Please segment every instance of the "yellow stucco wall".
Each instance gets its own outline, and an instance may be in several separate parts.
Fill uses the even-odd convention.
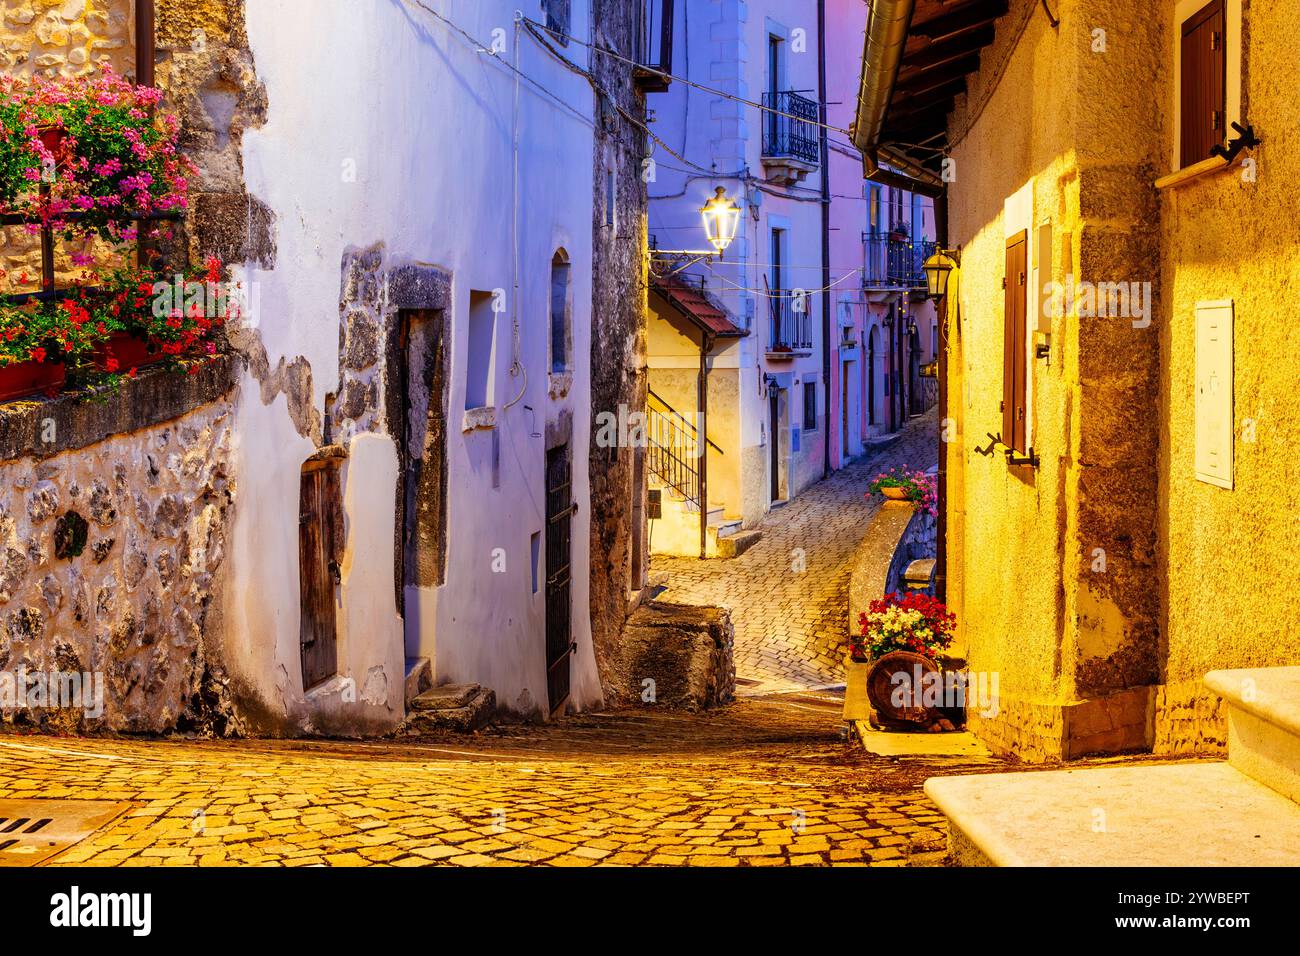
[[[1208,751],[1222,746],[1221,717],[1199,680],[1208,669],[1300,662],[1300,629],[1289,596],[1300,570],[1292,543],[1300,524],[1300,471],[1291,452],[1300,431],[1300,336],[1290,334],[1287,302],[1300,281],[1300,225],[1293,193],[1300,162],[1282,152],[1282,139],[1300,123],[1300,109],[1286,82],[1300,0],[1246,8],[1243,107],[1263,139],[1257,183],[1223,172],[1160,192],[1153,182],[1169,170],[1174,139],[1174,0],[1141,14],[1115,0],[1061,0],[1056,31],[1028,0],[1013,3],[949,123],[957,176],[949,195],[950,243],[961,246],[960,318],[949,339],[950,410],[958,438],[945,446],[949,470],[949,591],[973,669],[999,672],[1002,700],[1000,715],[971,725],[997,748],[1038,760],[1144,742],[1162,752]],[[1051,319],[1051,359],[1029,361],[1032,443],[1042,462],[1034,473],[1009,470],[1000,449],[990,458],[973,453],[1001,428],[1004,250],[1010,233],[1051,221],[1051,279],[1150,282],[1152,324],[1074,313]],[[1225,490],[1194,479],[1195,303],[1218,298],[1235,301],[1236,488]]]
[[[1295,186],[1300,180],[1300,158],[1287,142],[1300,130],[1300,102],[1294,92],[1294,31],[1300,20],[1300,0],[1250,4],[1245,19],[1243,94],[1245,116],[1263,141],[1254,172],[1240,168],[1200,178],[1161,192],[1162,295],[1163,415],[1160,458],[1162,562],[1166,570],[1164,712],[1157,715],[1156,750],[1185,753],[1224,738],[1193,718],[1212,713],[1212,697],[1199,683],[1208,669],[1300,664],[1300,616],[1293,599],[1300,576],[1300,461],[1295,454],[1300,445],[1300,334],[1296,331],[1294,301],[1300,285],[1300,220]],[[1195,479],[1195,308],[1198,301],[1226,299],[1234,302],[1234,489],[1223,489]],[[1174,88],[1171,74],[1160,91],[1163,102],[1172,104]],[[1172,120],[1167,120],[1166,136],[1173,140]],[[1164,12],[1170,18],[1175,4],[1168,0]]]

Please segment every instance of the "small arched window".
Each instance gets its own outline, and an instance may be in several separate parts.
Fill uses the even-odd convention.
[[[552,261],[550,309],[550,338],[551,370],[553,374],[568,370],[569,337],[569,291],[570,263],[566,252],[562,248],[555,253]]]

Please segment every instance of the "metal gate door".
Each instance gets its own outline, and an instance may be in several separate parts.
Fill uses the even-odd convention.
[[[546,653],[549,708],[554,713],[570,695],[570,657],[573,646],[571,637],[570,598],[571,517],[577,508],[572,499],[571,469],[567,444],[546,452],[546,509],[547,521],[545,539],[546,611]]]

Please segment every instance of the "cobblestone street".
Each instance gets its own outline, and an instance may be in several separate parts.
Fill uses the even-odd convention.
[[[0,738],[0,798],[92,799],[133,802],[126,815],[45,865],[370,865],[665,865],[936,864],[943,855],[942,817],[919,789],[926,776],[999,766],[954,760],[878,758],[838,736],[841,703],[835,695],[747,698],[717,712],[695,714],[645,710],[571,717],[552,727],[509,726],[471,737],[416,744],[304,742],[152,742],[100,739]]]
[[[848,582],[852,555],[882,499],[864,497],[869,479],[880,471],[899,465],[926,470],[937,461],[937,416],[933,410],[910,423],[897,443],[869,454],[801,493],[790,503],[773,510],[760,525],[764,537],[752,548],[736,559],[703,561],[693,558],[654,558],[653,570],[669,572],[668,588],[659,598],[686,604],[714,604],[730,608],[735,629],[735,655],[740,694],[830,686],[842,681]]]

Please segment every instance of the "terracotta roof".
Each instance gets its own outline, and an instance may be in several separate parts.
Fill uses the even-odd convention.
[[[651,290],[656,293],[677,311],[707,334],[718,337],[743,337],[749,333],[735,323],[723,308],[719,306],[701,289],[679,275],[665,277],[651,277]]]

